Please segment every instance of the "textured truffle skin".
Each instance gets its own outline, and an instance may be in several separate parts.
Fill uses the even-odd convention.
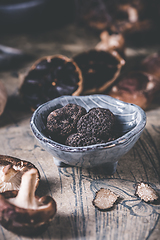
[[[97,136],[88,135],[79,133],[75,133],[71,135],[67,138],[67,139],[65,143],[66,145],[74,147],[79,147],[91,145],[96,144],[105,143],[105,140],[95,137]]]
[[[76,126],[78,121],[82,115],[86,114],[86,109],[82,107],[75,104],[67,104],[67,105],[59,109],[57,109],[53,111],[48,115],[47,120],[47,128],[51,136],[53,137],[53,136],[57,138],[57,137],[66,138],[71,134],[74,132],[76,132]]]
[[[88,113],[81,117],[77,124],[77,132],[84,134],[86,133],[91,135],[94,136],[106,139],[109,135],[115,122],[115,117],[113,113],[108,109],[100,108],[92,108]]]

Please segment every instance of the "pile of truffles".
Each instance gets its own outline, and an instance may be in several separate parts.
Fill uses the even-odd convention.
[[[99,108],[91,108],[87,113],[86,109],[78,105],[69,103],[65,106],[61,108],[55,110],[50,113],[47,118],[47,130],[48,134],[51,139],[69,146],[76,147],[88,146],[93,144],[104,143],[115,139],[114,131],[115,123],[115,117],[113,113],[109,109]]]

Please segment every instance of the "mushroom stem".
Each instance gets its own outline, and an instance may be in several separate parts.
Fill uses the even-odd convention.
[[[21,183],[20,188],[20,189],[17,196],[16,197],[9,200],[11,203],[19,207],[29,209],[35,209],[38,207],[38,203],[36,200],[35,196],[36,182],[37,171],[36,169],[32,169],[23,174]]]

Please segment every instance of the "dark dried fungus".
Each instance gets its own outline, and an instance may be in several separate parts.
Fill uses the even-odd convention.
[[[75,62],[65,56],[59,55],[54,56],[50,56],[44,57],[35,62],[31,69],[25,77],[21,87],[20,92],[22,96],[25,103],[33,110],[43,103],[63,95],[79,95],[82,90],[82,75],[80,70]]]
[[[77,123],[77,132],[82,134],[86,134],[100,138],[105,139],[109,138],[115,122],[115,117],[113,113],[108,109],[100,108],[92,108],[87,114],[83,115]]]
[[[84,86],[83,91],[84,94],[95,93],[100,93],[107,89],[116,79],[118,76],[122,67],[125,63],[125,62],[116,51],[110,51],[96,50],[94,49],[87,52],[84,52],[77,55],[73,58],[81,70],[82,71],[83,81]]]
[[[148,73],[153,75],[159,78],[160,80],[160,52],[156,52],[148,56],[143,60],[142,61],[140,67],[141,70]]]
[[[89,134],[87,135],[88,134],[75,133],[71,135],[67,138],[67,139],[65,143],[66,145],[74,147],[80,147],[87,146],[95,144],[99,144],[107,142],[106,141],[95,136],[93,136]]]
[[[111,29],[114,31],[117,31],[125,34],[130,33],[134,33],[142,31],[144,32],[145,31],[151,29],[152,25],[152,22],[150,17],[149,8],[149,3],[148,1],[140,0],[133,0],[129,1],[125,1],[121,2],[121,1],[117,4],[116,5],[113,11],[113,20],[111,25]]]
[[[82,107],[75,104],[67,104],[67,105],[61,108],[55,110],[50,113],[47,118],[47,129],[50,135],[54,140],[55,136],[57,139],[65,139],[71,134],[74,132],[76,132],[76,126],[78,121],[82,115],[86,114],[86,112],[85,108]]]
[[[138,72],[130,72],[126,74],[121,75],[117,80],[115,84],[113,85],[111,89],[107,94],[122,101],[135,104],[139,106],[144,109],[146,109],[151,103],[156,95],[156,94],[160,89],[160,84],[157,78],[152,75],[148,74],[144,72],[140,72],[136,71]]]
[[[105,5],[104,1],[100,0],[94,1],[96,0],[77,0],[76,3],[76,12],[77,20],[78,22],[87,26],[91,28],[95,29],[99,31],[106,29],[109,25],[110,23],[111,17],[108,11],[106,10],[108,10]]]

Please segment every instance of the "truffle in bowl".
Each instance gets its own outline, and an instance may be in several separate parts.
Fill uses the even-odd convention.
[[[99,165],[106,165],[111,168],[113,173],[116,169],[116,166],[119,159],[130,150],[139,138],[145,126],[146,122],[146,117],[145,113],[139,106],[132,104],[123,102],[106,95],[96,94],[97,95],[77,96],[63,96],[55,99],[43,104],[36,109],[32,116],[30,124],[32,130],[34,135],[38,140],[44,149],[53,155],[54,161],[56,165],[61,166],[66,164],[73,166],[89,168],[95,167]],[[113,140],[104,143],[96,144],[80,147],[72,147],[58,142],[54,140],[50,139],[46,133],[46,128],[47,118],[50,113],[56,109],[61,108],[65,106],[70,103],[75,104],[81,106],[86,109],[87,113],[91,108],[102,108],[109,109],[115,116],[116,121],[117,138]]]

